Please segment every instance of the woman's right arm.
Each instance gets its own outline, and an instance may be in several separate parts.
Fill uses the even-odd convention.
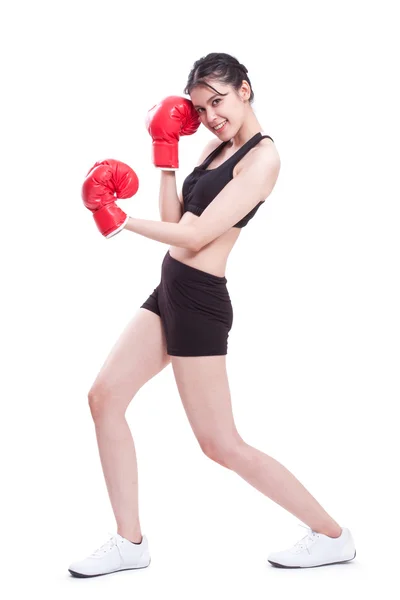
[[[178,198],[175,171],[163,171],[162,169],[160,179],[159,208],[161,221],[177,223],[179,222],[182,216],[182,201]]]
[[[183,211],[183,200],[182,191],[178,196],[175,171],[165,171],[161,170],[159,201],[159,206],[161,221],[178,223],[182,217]],[[205,146],[199,158],[196,166],[199,166],[205,159],[221,142],[217,139],[212,139]]]

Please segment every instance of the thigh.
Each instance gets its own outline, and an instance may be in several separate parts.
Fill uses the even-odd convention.
[[[241,440],[233,416],[231,398],[226,366],[226,356],[178,357],[172,356],[171,361],[172,367],[178,390],[187,416],[194,433],[201,447],[206,454],[213,457],[220,456],[232,449],[237,441]]]
[[[102,411],[106,407],[124,413],[133,397],[142,386],[170,363],[170,358],[167,354],[165,337],[160,317],[153,312],[141,307],[128,324],[109,354],[95,380],[89,393],[92,407]]]

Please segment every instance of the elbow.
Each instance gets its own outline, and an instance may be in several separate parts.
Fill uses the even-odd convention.
[[[193,245],[193,250],[194,252],[198,252],[206,246],[209,242],[207,241],[202,237],[196,237],[198,238],[194,238]]]
[[[205,244],[204,243],[201,236],[200,235],[196,228],[197,227],[192,227],[189,229],[188,236],[187,247],[190,251],[195,252],[196,252],[200,251]]]
[[[201,244],[195,240],[192,240],[189,245],[189,250],[195,253],[199,252],[203,246],[203,244]]]
[[[198,252],[210,243],[216,238],[215,233],[213,236],[210,231],[205,231],[205,228],[200,226],[197,222],[191,225],[188,234],[188,243],[187,248],[194,252]]]

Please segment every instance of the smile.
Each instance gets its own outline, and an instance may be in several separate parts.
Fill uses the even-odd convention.
[[[212,128],[217,131],[218,131],[226,124],[227,120],[224,121],[218,125]]]

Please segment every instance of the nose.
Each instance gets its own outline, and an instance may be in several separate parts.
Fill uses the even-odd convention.
[[[214,109],[213,107],[210,107],[206,108],[206,118],[209,125],[212,126],[216,124],[217,120],[216,114]]]

